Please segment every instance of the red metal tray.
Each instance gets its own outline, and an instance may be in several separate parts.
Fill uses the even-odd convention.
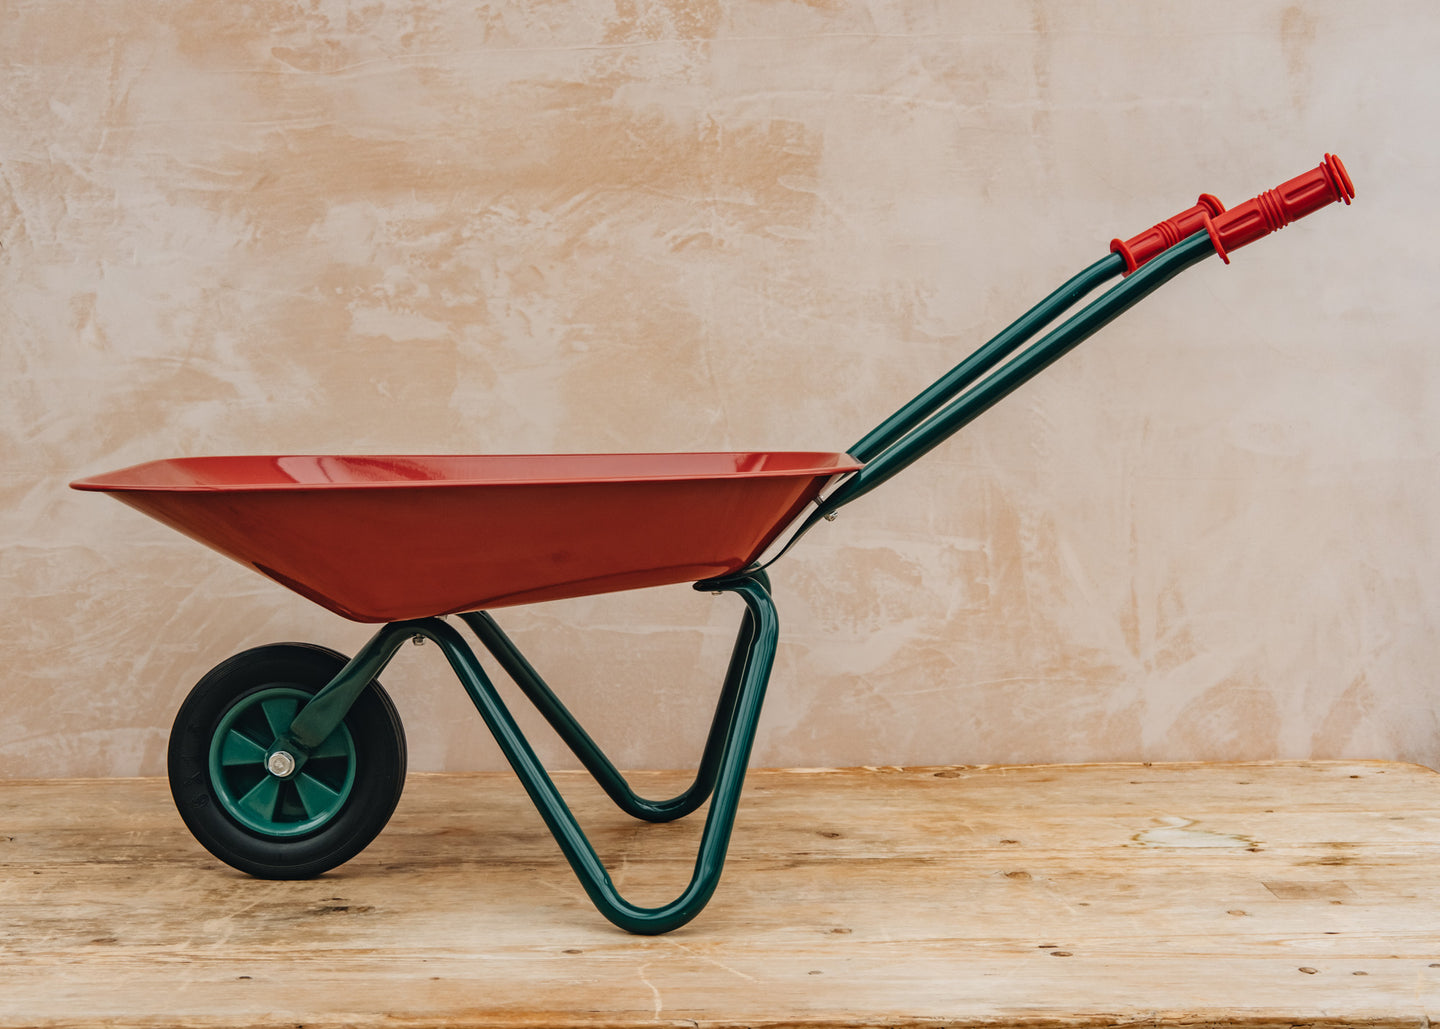
[[[74,488],[104,492],[349,619],[384,622],[711,578],[735,573],[750,565],[832,477],[862,467],[846,454],[803,452],[453,456],[231,456],[156,461],[77,481]]]

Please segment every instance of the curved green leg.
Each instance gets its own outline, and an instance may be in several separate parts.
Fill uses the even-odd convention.
[[[778,639],[778,620],[772,598],[756,578],[742,577],[729,581],[700,584],[704,588],[738,593],[747,605],[747,616],[753,623],[753,635],[745,649],[733,715],[720,750],[715,788],[690,883],[675,901],[652,909],[632,904],[620,895],[590,843],[466,644],[453,629],[441,622],[432,637],[442,648],[597,909],[616,926],[637,934],[664,934],[687,923],[702,910],[718,886]]]
[[[656,823],[678,819],[698,809],[713,792],[724,744],[732,723],[743,673],[754,638],[755,620],[747,608],[738,633],[707,739],[694,781],[684,792],[667,800],[649,800],[638,795],[490,615],[484,611],[459,615],[619,808],[631,816]],[[768,593],[769,581],[762,571],[753,574]],[[707,582],[697,585],[697,589],[719,588]]]

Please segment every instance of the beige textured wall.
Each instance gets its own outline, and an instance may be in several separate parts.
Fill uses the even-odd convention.
[[[368,634],[102,497],[66,491],[68,479],[152,458],[209,453],[841,448],[1107,246],[1211,191],[1233,204],[1338,152],[1351,165],[1359,199],[1181,279],[906,474],[817,532],[775,569],[784,638],[755,760],[777,765],[1365,756],[1440,763],[1435,707],[1440,423],[1433,192],[1439,170],[1440,6],[1414,2],[1013,2],[1009,0],[556,0],[552,2],[7,2],[0,10],[0,559],[0,776],[158,774],[172,711],[203,670],[243,646],[298,637],[352,650]],[[501,619],[624,766],[687,766],[697,752],[737,614],[734,604],[677,587],[514,610]],[[433,648],[407,649],[384,677],[406,716],[414,768],[496,768],[500,758]]]

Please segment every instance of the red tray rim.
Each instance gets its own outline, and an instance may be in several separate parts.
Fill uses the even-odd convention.
[[[205,493],[436,489],[483,486],[490,487],[702,481],[706,480],[833,476],[860,470],[865,464],[842,452],[810,451],[688,451],[680,452],[550,453],[524,454],[429,453],[423,454],[239,454],[178,457],[145,462],[71,481],[69,487],[80,491]],[[745,469],[701,469],[667,472],[602,474],[534,475],[501,478],[469,477],[406,478],[344,481],[277,480],[273,481],[168,483],[138,481],[135,474],[160,467],[229,463],[333,460],[437,462],[475,460],[533,461],[539,464],[580,460],[602,465],[608,458],[622,461],[747,458],[794,458],[796,463],[773,468]]]

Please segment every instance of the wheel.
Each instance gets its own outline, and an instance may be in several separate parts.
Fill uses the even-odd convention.
[[[399,801],[405,779],[406,747],[402,725],[393,703],[377,681],[366,686],[343,721],[295,772],[276,761],[277,775],[267,764],[267,751],[307,699],[332,680],[347,662],[342,654],[309,644],[285,643],[254,648],[227,659],[201,678],[179,709],[169,741],[168,770],[171,792],[181,817],[195,838],[214,856],[249,875],[270,879],[301,879],[316,876],[353,858],[379,834]]]

